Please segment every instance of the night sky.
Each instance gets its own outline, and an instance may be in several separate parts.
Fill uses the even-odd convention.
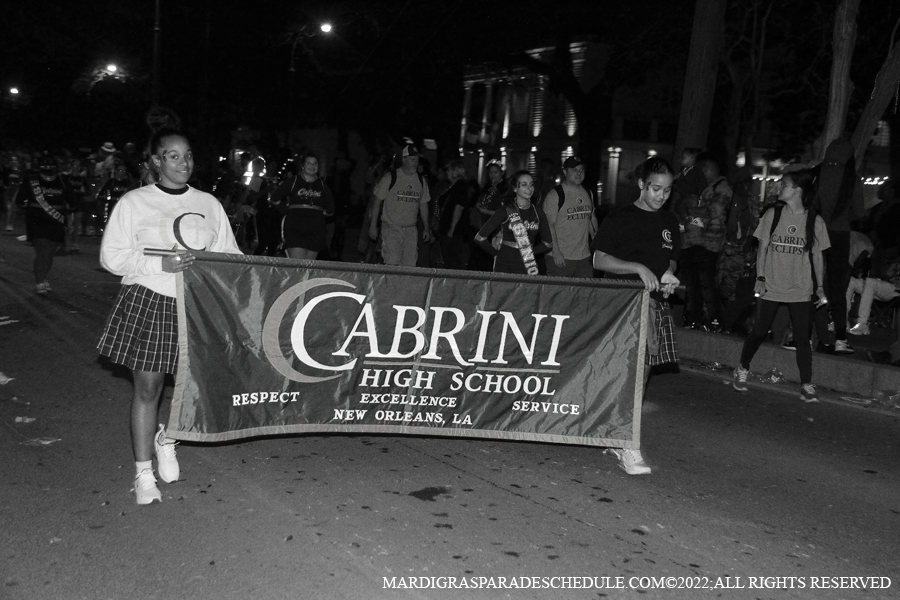
[[[679,79],[687,59],[694,2],[686,0],[574,0],[563,4],[535,0],[359,1],[305,1],[161,0],[161,102],[180,114],[186,127],[214,147],[226,146],[231,131],[242,125],[273,133],[294,126],[326,125],[381,132],[396,137],[449,139],[458,134],[463,65],[488,60],[506,61],[529,47],[551,46],[568,35],[609,43],[616,51],[608,69],[608,85],[639,87],[649,75]],[[27,145],[36,148],[96,146],[109,139],[118,144],[147,136],[144,116],[150,104],[152,81],[154,0],[70,2],[31,0],[6,7],[0,25],[5,57],[0,62],[0,146]],[[833,9],[838,1],[798,0],[777,4],[769,34],[772,46],[765,76],[796,84],[803,68],[813,64],[807,88],[782,93],[768,108],[788,123],[793,110],[814,126],[824,115],[827,84]],[[861,0],[860,31],[854,74],[856,111],[863,104],[889,45],[890,31],[900,11],[900,0]],[[729,2],[726,46],[738,37],[740,24],[746,22],[746,2]],[[325,20],[334,24],[333,34],[305,36]],[[727,105],[728,83],[721,70],[718,108]],[[119,79],[96,75],[111,62],[119,67]],[[22,93],[13,99],[7,91],[15,85]],[[295,72],[290,71],[292,46]]]
[[[326,123],[354,128],[377,127],[396,135],[439,136],[435,128],[457,129],[462,96],[461,77],[465,63],[495,60],[536,45],[552,45],[559,33],[599,36],[612,24],[601,5],[612,6],[619,2],[576,2],[567,7],[550,7],[543,2],[453,0],[449,2],[373,1],[238,2],[233,0],[161,0],[161,103],[174,109],[187,124],[217,139],[241,124],[263,129]],[[1,134],[5,145],[15,142],[37,145],[96,145],[109,138],[117,142],[144,134],[143,116],[148,106],[152,84],[154,1],[148,0],[123,2],[61,3],[51,0],[35,0],[12,7],[0,24],[6,52],[0,71],[3,90],[15,85],[22,91],[12,107],[7,96]],[[333,33],[308,36],[301,32],[317,32],[317,24],[326,20],[334,25]],[[118,80],[101,73],[106,64],[118,65]],[[292,46],[295,72],[290,71]]]

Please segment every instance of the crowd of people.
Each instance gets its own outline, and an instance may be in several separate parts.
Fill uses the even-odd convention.
[[[538,174],[523,169],[508,176],[499,159],[487,162],[483,185],[467,177],[464,161],[454,159],[433,175],[414,143],[405,143],[395,161],[381,157],[369,165],[365,203],[359,203],[359,261],[398,266],[498,272],[533,277],[612,277],[639,280],[650,293],[651,321],[648,330],[644,386],[652,366],[678,361],[676,325],[716,332],[738,331],[747,335],[733,375],[733,389],[745,392],[752,359],[785,306],[793,337],[783,345],[794,350],[801,379],[800,399],[818,401],[812,370],[812,351],[852,352],[846,334],[867,335],[872,302],[894,300],[900,292],[900,204],[887,193],[882,203],[866,214],[850,143],[843,137],[829,145],[822,165],[786,172],[762,200],[749,168],[742,168],[729,180],[713,155],[689,148],[683,152],[679,171],[655,155],[635,170],[638,200],[605,213],[585,179],[585,163],[573,155],[557,166],[542,160]],[[15,211],[25,209],[26,239],[34,246],[35,293],[50,292],[49,275],[55,255],[79,252],[79,236],[101,236],[100,261],[105,269],[124,279],[98,345],[101,354],[132,370],[134,382],[131,421],[137,503],[147,504],[161,499],[151,460],[156,455],[158,476],[169,483],[180,476],[173,442],[156,424],[164,376],[175,372],[178,360],[175,274],[193,264],[192,248],[310,260],[341,257],[335,248],[336,214],[346,210],[320,172],[319,155],[309,150],[269,173],[269,163],[257,153],[246,153],[235,166],[224,160],[207,185],[196,174],[191,143],[175,126],[157,126],[143,156],[130,143],[120,151],[108,142],[92,153],[8,153],[2,160],[6,230],[15,230]],[[628,474],[650,473],[639,449],[610,449]],[[900,364],[900,340],[884,355],[871,355],[872,360]],[[848,326],[855,294],[860,296],[856,325]],[[146,255],[146,248],[176,248],[164,256]],[[200,214],[205,218],[182,220],[185,213]]]

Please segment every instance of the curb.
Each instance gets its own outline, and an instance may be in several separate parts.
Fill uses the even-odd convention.
[[[876,404],[865,405],[840,400],[840,396],[859,396],[871,398],[896,394],[900,389],[900,369],[851,358],[821,354],[813,352],[813,382],[819,389],[822,398],[834,403],[862,408],[891,416],[900,416],[900,411]],[[711,375],[724,380],[730,380],[730,372],[712,371],[699,365],[715,362],[733,367],[738,361],[743,342],[743,338],[676,327],[676,335],[680,357],[689,364],[682,364],[682,368],[705,375]],[[774,369],[780,371],[791,386],[799,386],[799,372],[796,365],[795,353],[770,343],[764,343],[754,358],[750,369],[755,373],[765,373]],[[781,393],[793,393],[780,384],[765,384],[758,382],[748,382],[754,388]]]
[[[868,412],[890,417],[900,417],[900,409],[894,409],[875,403],[866,404],[847,401],[841,398],[840,393],[830,389],[817,388],[820,400],[819,402],[806,403],[800,400],[797,388],[799,384],[792,382],[785,384],[777,384],[757,382],[748,379],[747,385],[751,391],[774,393],[790,397],[799,405],[813,406],[826,403],[838,406],[854,408]],[[680,363],[679,366],[681,370],[719,381],[724,385],[728,385],[728,391],[742,397],[746,392],[738,392],[730,387],[731,383],[730,371],[714,371],[698,365]]]

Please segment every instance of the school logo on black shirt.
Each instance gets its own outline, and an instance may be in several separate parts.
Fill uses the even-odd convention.
[[[673,239],[672,232],[667,229],[663,229],[662,234],[663,242],[662,247],[670,250],[674,248],[672,243]]]
[[[795,234],[797,231],[797,227],[794,225],[790,225],[787,230],[789,234]]]

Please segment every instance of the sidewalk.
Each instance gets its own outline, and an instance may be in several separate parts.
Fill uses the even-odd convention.
[[[849,342],[857,351],[852,355],[829,355],[813,352],[813,381],[820,389],[820,394],[829,398],[837,399],[843,396],[851,396],[863,399],[872,399],[870,406],[888,409],[899,415],[900,411],[893,407],[898,403],[888,401],[887,397],[900,392],[900,369],[870,362],[865,358],[865,350],[885,350],[891,341],[891,332],[873,327],[872,335],[863,337],[850,336]],[[738,362],[744,338],[739,336],[712,333],[677,327],[676,331],[680,356],[688,369],[700,371],[714,372],[726,379],[730,379],[732,370]],[[751,367],[752,374],[765,374],[776,368],[789,383],[778,387],[790,386],[788,390],[795,391],[799,382],[799,374],[796,364],[795,352],[771,343],[764,343],[754,357]]]

